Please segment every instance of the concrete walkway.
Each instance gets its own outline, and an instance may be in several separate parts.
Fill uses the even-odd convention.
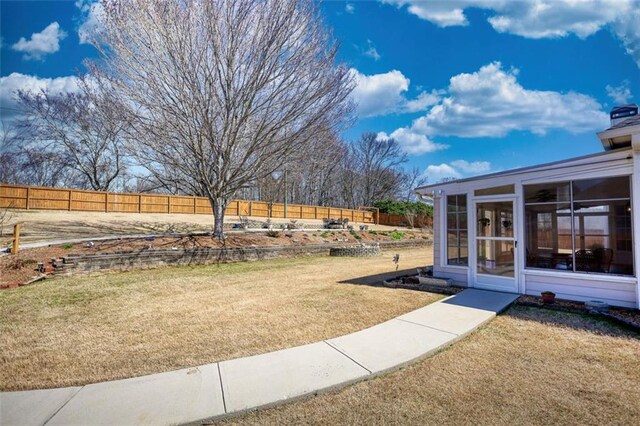
[[[183,424],[219,418],[256,408],[276,405],[312,394],[342,387],[398,368],[434,353],[458,340],[490,320],[514,301],[518,295],[470,289],[456,295],[359,332],[324,341],[264,354],[159,374],[76,387],[18,392],[0,393],[0,425],[86,425]]]

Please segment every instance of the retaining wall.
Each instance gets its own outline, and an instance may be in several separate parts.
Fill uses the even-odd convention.
[[[56,275],[73,275],[97,272],[126,271],[171,266],[204,265],[248,261],[253,261],[273,258],[312,255],[328,255],[331,249],[336,247],[345,248],[344,244],[337,245],[331,244],[323,244],[321,245],[306,245],[236,248],[202,248],[183,250],[154,250],[108,254],[76,255],[72,254],[63,258],[63,262],[56,270]],[[426,247],[432,244],[431,240],[409,240],[401,241],[380,242],[380,247],[386,249],[420,247]],[[352,248],[361,248],[361,245],[353,245]]]

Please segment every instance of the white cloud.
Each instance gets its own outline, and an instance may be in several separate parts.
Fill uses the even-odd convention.
[[[373,59],[377,61],[381,59],[381,56],[375,47],[371,40],[367,40],[367,49],[364,51],[364,55]]]
[[[355,11],[355,6],[351,3],[346,3],[345,7],[345,11],[350,14],[353,14]]]
[[[82,14],[81,22],[77,30],[79,39],[81,44],[90,44],[100,32],[103,26],[104,10],[103,4],[96,0],[77,0],[75,4],[80,10]]]
[[[619,86],[615,86],[607,85],[606,88],[607,95],[617,104],[627,104],[632,97],[632,94],[629,85],[629,81],[625,79]]]
[[[27,60],[41,60],[45,55],[57,52],[59,49],[59,41],[65,38],[67,33],[60,29],[58,22],[53,22],[47,26],[44,30],[39,33],[33,33],[28,41],[22,36],[12,47],[14,50],[25,53],[23,58]]]
[[[354,69],[351,70],[356,81],[356,86],[352,94],[354,100],[357,104],[357,111],[360,116],[364,117],[382,115],[391,113],[397,109],[404,99],[403,93],[407,91],[409,87],[410,80],[403,75],[400,71],[393,70],[386,73],[367,76]]]
[[[79,81],[77,77],[73,76],[69,76],[54,78],[40,78],[36,76],[14,73],[0,78],[0,104],[3,116],[9,118],[20,113],[20,106],[16,94],[18,90],[37,92],[41,90],[47,90],[52,94],[56,94],[79,91]]]
[[[517,82],[517,70],[504,71],[498,61],[482,67],[477,72],[460,74],[451,78],[446,97],[430,109],[426,115],[415,120],[409,129],[413,133],[421,134],[427,137],[440,136],[454,136],[467,138],[486,137],[503,137],[513,131],[527,131],[540,135],[554,129],[562,129],[575,134],[605,128],[608,123],[608,115],[602,111],[600,104],[590,96],[574,92],[564,93],[526,89]]]
[[[490,162],[484,161],[477,161],[469,162],[465,160],[455,160],[450,163],[452,166],[466,174],[473,174],[486,173],[491,170],[491,166]]]
[[[460,159],[448,163],[444,163],[437,165],[429,165],[426,169],[424,175],[428,180],[429,183],[436,183],[441,181],[444,179],[457,179],[491,172],[491,163],[484,161],[476,161],[470,162]]]
[[[614,32],[622,42],[627,53],[634,58],[639,68],[640,66],[640,2],[635,5],[635,10],[629,12],[619,17],[617,21],[612,26]]]
[[[378,133],[378,138],[384,139],[391,138],[395,139],[406,153],[410,154],[419,155],[426,153],[447,149],[448,145],[436,143],[430,140],[427,136],[413,132],[410,129],[402,128],[397,129],[389,135],[383,132]]]
[[[411,113],[414,112],[419,112],[427,110],[429,107],[438,103],[442,94],[444,94],[440,91],[434,90],[430,92],[422,91],[415,99],[407,101],[404,106],[404,110]]]
[[[465,26],[469,24],[464,10],[471,8],[480,8],[494,13],[486,19],[496,31],[534,39],[563,37],[573,34],[584,39],[608,25],[623,43],[627,52],[633,57],[640,67],[640,1],[636,0],[524,0],[520,1],[498,0],[423,1],[419,0],[380,0],[401,8],[406,7],[410,13],[441,27],[456,26]]]
[[[362,117],[368,117],[399,113],[413,113],[423,111],[438,102],[441,92],[437,91],[427,92],[422,92],[414,99],[407,99],[405,95],[410,85],[410,80],[398,70],[393,70],[385,73],[370,75],[365,75],[354,69],[351,70],[357,85],[352,93],[353,100],[357,103],[357,113]]]
[[[429,183],[436,183],[442,181],[443,179],[447,179],[451,178],[458,179],[462,177],[459,171],[454,168],[446,163],[443,163],[439,165],[430,165],[426,168],[425,175]]]

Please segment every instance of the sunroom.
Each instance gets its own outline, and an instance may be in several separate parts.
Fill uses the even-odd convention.
[[[600,300],[612,305],[639,308],[638,270],[640,250],[636,246],[640,224],[640,117],[635,106],[635,113],[598,135],[606,152],[521,169],[420,187],[415,190],[420,195],[432,199],[434,207],[434,276],[451,279],[458,285],[498,291],[537,295],[544,291],[552,291],[560,298],[579,301]]]

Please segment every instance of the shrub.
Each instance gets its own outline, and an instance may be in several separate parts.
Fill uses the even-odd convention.
[[[329,232],[327,231],[325,231],[321,233],[320,236],[322,238],[327,238],[329,236]]]
[[[362,238],[362,236],[352,229],[351,231],[350,229],[350,234],[357,240],[361,240]]]
[[[400,240],[404,238],[406,233],[398,231],[395,231],[390,234],[390,237],[395,240]]]
[[[403,215],[409,211],[422,216],[433,216],[433,207],[420,202],[407,202],[388,200],[382,200],[374,203],[374,207],[379,208],[381,213],[386,213],[398,215]]]
[[[70,244],[66,243],[68,244],[63,244],[62,247],[63,248],[68,250],[72,248],[73,248],[73,244]]]
[[[277,230],[275,230],[271,229],[273,230],[268,230],[266,233],[267,236],[272,238],[276,238],[280,236],[280,232]]]
[[[375,230],[369,230],[369,232],[368,230],[369,234],[373,235],[377,235],[379,233]]]

